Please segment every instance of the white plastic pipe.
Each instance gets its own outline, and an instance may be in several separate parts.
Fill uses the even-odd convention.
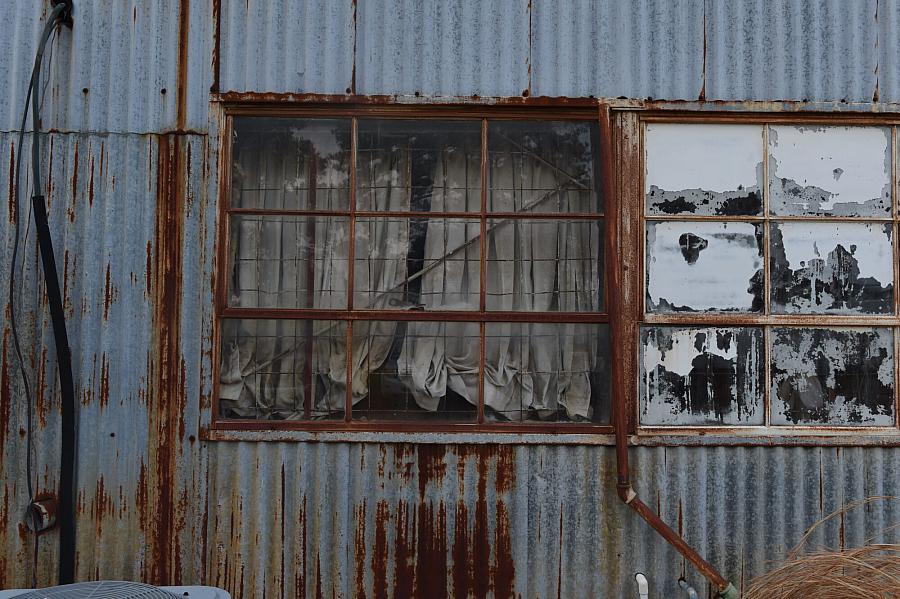
[[[649,584],[646,576],[641,573],[636,573],[635,576],[638,585],[639,599],[649,599]]]

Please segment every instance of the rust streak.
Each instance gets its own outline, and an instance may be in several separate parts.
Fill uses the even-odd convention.
[[[14,200],[15,186],[15,156],[16,148],[12,143],[10,149],[9,173],[8,190],[8,220],[13,225],[16,221],[16,208]]]
[[[186,402],[184,394],[185,372],[179,337],[181,316],[182,282],[181,266],[183,253],[185,177],[183,170],[186,140],[180,137],[160,137],[157,182],[157,211],[153,261],[151,270],[154,337],[151,352],[151,390],[148,395],[150,454],[148,489],[150,528],[147,560],[145,566],[145,579],[154,584],[179,584],[181,574],[180,530],[184,525],[184,519],[180,517],[176,498],[180,442],[184,434],[184,410]]]
[[[181,0],[179,14],[179,37],[176,94],[176,125],[179,131],[185,130],[187,105],[188,85],[187,86],[188,66],[189,18],[190,8],[190,0]]]
[[[105,274],[104,300],[103,319],[104,321],[108,320],[110,306],[112,302],[113,291],[111,281],[111,271],[110,264],[107,263]]]
[[[9,372],[10,367],[8,349],[10,329],[5,328],[3,333],[2,350],[2,372],[0,372],[0,463],[4,463],[5,447],[7,433],[11,425],[10,417],[12,396]],[[9,513],[4,509],[4,514]]]
[[[105,408],[107,406],[109,399],[109,361],[105,352],[102,353],[101,360],[100,391],[99,392],[99,405],[101,409]]]

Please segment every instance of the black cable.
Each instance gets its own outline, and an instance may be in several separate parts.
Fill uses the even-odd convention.
[[[9,282],[10,326],[13,336],[14,349],[23,381],[26,401],[26,473],[29,504],[35,500],[33,477],[32,455],[33,451],[33,417],[34,405],[30,387],[30,383],[21,350],[14,299],[16,266],[19,244],[22,215],[19,192],[21,164],[23,152],[24,136],[27,119],[29,100],[32,100],[32,108],[36,116],[39,105],[37,98],[39,92],[40,64],[42,60],[44,48],[51,34],[69,7],[64,4],[53,7],[39,41],[35,62],[27,89],[22,119],[18,137],[17,155],[15,168],[13,197],[15,210],[14,239]],[[39,116],[34,128],[34,138],[32,144],[32,159],[39,159],[39,143],[38,138]],[[33,586],[36,586],[36,574],[38,543],[38,532],[35,528],[35,545],[34,549],[35,561],[32,571]],[[39,168],[37,168],[32,183],[33,190],[39,195],[40,189]]]

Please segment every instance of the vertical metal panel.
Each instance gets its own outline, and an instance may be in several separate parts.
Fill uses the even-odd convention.
[[[131,0],[124,2],[76,2],[73,17],[75,24],[73,29],[61,28],[53,45],[51,67],[44,72],[51,82],[46,89],[44,128],[73,131],[124,132],[146,133],[185,129],[201,131],[206,128],[208,92],[211,82],[212,19],[208,0],[168,0],[152,3]],[[48,11],[48,0],[23,0],[9,3],[13,13],[0,20],[0,50],[7,59],[0,61],[0,84],[6,90],[6,102],[0,103],[0,130],[16,130],[19,126],[24,96],[31,70],[39,34]]]
[[[670,99],[696,99],[702,91],[704,49],[703,44],[704,0],[651,1],[629,2],[581,0],[561,3],[550,0],[534,0],[532,10],[532,94],[538,96],[583,96]]]
[[[358,2],[356,61],[357,92],[364,94],[421,94],[425,96],[518,96],[529,88],[529,0],[492,1],[458,0],[447,2],[436,0],[386,0],[379,2]]]
[[[362,444],[219,443],[211,450],[209,581],[242,596],[317,595],[344,597],[481,597],[623,597],[634,588],[633,573],[645,572],[657,596],[678,596],[677,579],[684,575],[700,589],[707,585],[653,531],[623,506],[614,494],[614,451],[607,447]],[[889,492],[898,482],[896,450],[819,448],[680,448],[633,448],[637,489],[659,513],[740,587],[784,557],[810,525],[847,502]],[[810,540],[814,547],[859,543],[882,529],[870,515],[880,511],[883,519],[899,512],[900,505],[879,504],[823,528]],[[897,542],[897,530],[881,534],[881,540]]]
[[[155,383],[154,374],[168,367],[160,362],[160,267],[189,282],[211,279],[211,254],[199,240],[213,213],[204,193],[205,139],[194,136],[55,134],[45,137],[44,174],[58,267],[63,284],[78,401],[77,574],[79,578],[124,578],[195,583],[203,576],[202,552],[205,472],[197,432],[202,381],[200,344],[209,329],[199,315],[212,296],[209,286],[185,290],[180,302],[179,354],[175,372],[181,372],[175,397]],[[44,306],[32,224],[24,254],[26,266],[17,303],[25,357],[37,395],[35,464],[40,480],[37,490],[55,493],[58,470],[59,411],[55,351],[47,310]],[[5,327],[2,396],[3,409],[11,412],[3,420],[2,492],[6,498],[0,545],[8,558],[0,563],[0,586],[30,586],[31,538],[20,525],[27,499],[23,456],[24,399],[8,333]],[[160,206],[179,205],[185,243],[179,264],[160,264]],[[0,168],[6,263],[12,246],[8,196],[12,188],[10,161],[16,135],[1,134],[0,149],[5,157]],[[56,532],[43,536],[39,583],[48,584],[55,580]],[[185,157],[160,179],[160,151],[168,146]],[[170,175],[184,183],[178,196],[161,203],[160,182]],[[29,218],[30,168],[22,169],[22,216]],[[167,444],[172,448],[164,465],[158,448]],[[9,269],[4,269],[1,283],[5,293]]]
[[[886,31],[876,25],[876,0],[810,2],[743,0],[736,2],[707,2],[706,25],[706,100],[779,100],[869,102],[876,101],[876,67],[881,53],[896,52],[891,48],[880,50],[881,45],[890,39],[878,40],[879,31]],[[883,73],[879,80],[886,82],[894,77],[889,73]]]
[[[220,71],[222,91],[312,92],[324,93],[345,93],[353,83],[354,9],[352,0],[252,0],[245,2],[223,0],[222,5],[220,43],[222,53]]]

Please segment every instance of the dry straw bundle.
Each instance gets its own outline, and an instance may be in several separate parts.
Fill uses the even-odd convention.
[[[895,497],[873,497],[848,505],[815,523],[804,535],[800,542],[789,554],[784,563],[752,581],[745,594],[746,599],[900,599],[900,544],[866,544],[860,547],[836,551],[821,550],[813,551],[803,551],[805,544],[814,530],[824,523],[849,511],[874,501],[895,500]]]

